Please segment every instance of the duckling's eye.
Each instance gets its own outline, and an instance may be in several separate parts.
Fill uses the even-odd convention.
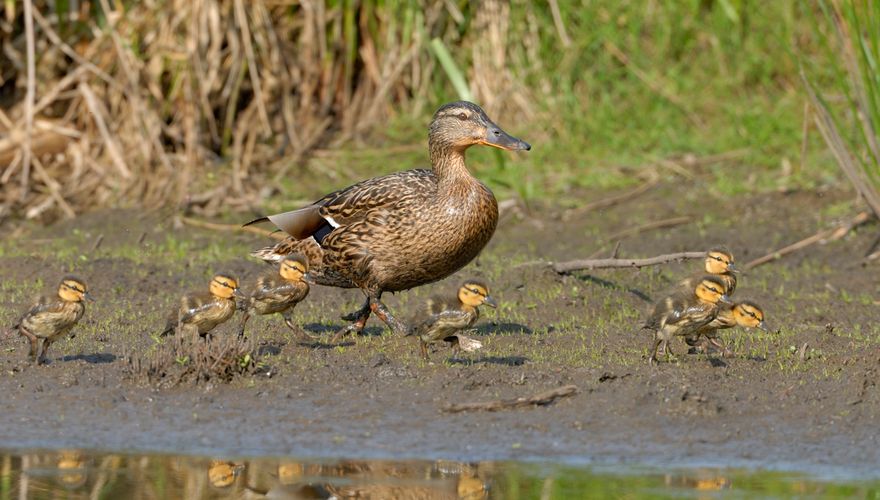
[[[483,295],[479,290],[475,289],[467,289],[472,293],[478,295]]]
[[[468,115],[464,112],[462,112],[457,115],[457,116],[460,120],[465,121],[468,119]]]

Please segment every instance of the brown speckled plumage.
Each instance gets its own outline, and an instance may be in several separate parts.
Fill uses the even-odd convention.
[[[685,336],[697,333],[702,328],[710,323],[717,315],[719,300],[726,302],[724,281],[715,275],[708,275],[701,277],[690,292],[679,291],[660,300],[655,306],[652,313],[642,327],[654,331],[654,341],[650,361],[655,362],[658,349],[661,345],[665,353],[668,348],[668,342],[674,336]],[[709,291],[702,289],[711,297],[701,296],[700,287],[703,282],[712,287]]]
[[[64,277],[59,287],[58,295],[51,297],[44,296],[37,299],[33,305],[12,327],[13,331],[17,331],[23,336],[27,337],[30,343],[29,356],[38,363],[45,360],[49,346],[55,341],[68,333],[78,322],[82,317],[85,311],[85,307],[82,301],[84,297],[88,297],[84,283],[81,279],[71,276]]]
[[[369,300],[356,315],[359,319],[353,329],[360,330],[370,313],[374,312],[395,329],[406,329],[393,319],[379,300],[383,292],[405,290],[441,279],[455,272],[476,257],[494,233],[498,218],[497,202],[491,191],[469,173],[465,164],[465,150],[473,144],[484,144],[514,150],[530,149],[530,145],[511,137],[496,127],[479,107],[471,103],[459,102],[445,105],[438,110],[430,126],[429,143],[432,168],[399,172],[367,180],[327,195],[311,205],[295,211],[266,218],[293,236],[277,245],[254,252],[255,256],[268,261],[277,261],[290,252],[301,253],[309,258],[309,278],[320,285],[362,289]]]
[[[212,279],[210,292],[190,292],[181,297],[177,307],[169,313],[165,327],[160,335],[167,335],[175,331],[179,324],[180,328],[192,330],[200,336],[205,336],[219,325],[229,320],[234,314],[237,308],[235,299],[233,295],[238,289],[237,280],[224,275],[217,275]],[[216,294],[215,288],[220,278],[228,290],[220,289],[225,295]]]
[[[428,345],[442,341],[452,344],[456,351],[465,343],[469,341],[477,346],[481,344],[460,334],[474,325],[479,318],[479,304],[485,303],[495,308],[495,301],[488,295],[488,287],[482,281],[470,280],[462,284],[457,295],[447,297],[435,296],[428,299],[425,304],[423,311],[413,319],[410,334],[419,337],[421,353],[424,359],[428,359],[427,349]],[[480,293],[470,293],[474,300],[469,303],[462,302],[462,293],[466,288],[476,290]]]
[[[296,305],[307,297],[310,290],[308,283],[302,281],[302,275],[307,269],[307,259],[301,255],[287,256],[280,270],[269,271],[258,277],[252,292],[242,300],[240,307],[244,312],[240,326],[239,335],[244,335],[245,326],[251,314],[255,313],[260,315],[281,314],[289,328],[299,333],[303,333],[293,323],[291,315]],[[283,275],[284,266],[291,261],[296,261],[297,268],[294,274]]]

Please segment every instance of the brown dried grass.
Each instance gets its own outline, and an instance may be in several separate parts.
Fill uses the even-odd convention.
[[[339,2],[333,7],[320,0],[284,1],[256,0],[173,0],[123,3],[103,0],[76,2],[78,12],[53,11],[61,4],[35,0],[31,14],[7,2],[0,31],[5,56],[0,63],[0,219],[7,215],[46,219],[73,215],[97,206],[178,206],[181,210],[211,213],[220,209],[247,209],[259,200],[261,187],[294,171],[318,147],[331,147],[358,136],[401,108],[420,114],[436,104],[437,79],[435,59],[426,46],[429,37],[472,52],[473,66],[467,73],[474,96],[496,114],[504,107],[530,112],[527,96],[505,59],[509,33],[509,5],[501,0],[488,0],[467,6],[475,26],[469,27],[452,2],[428,1],[377,6],[370,2]],[[35,77],[28,78],[28,65],[34,64]],[[33,44],[35,57],[28,57],[27,44]],[[503,93],[510,98],[502,102],[494,97]],[[538,37],[535,27],[523,30]],[[519,36],[524,47],[530,40]]]

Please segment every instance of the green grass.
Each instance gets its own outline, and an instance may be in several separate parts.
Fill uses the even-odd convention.
[[[562,17],[573,43],[565,48],[554,31],[549,9],[517,3],[511,9],[512,26],[506,51],[521,89],[515,91],[530,104],[530,119],[505,120],[509,113],[494,118],[507,131],[532,143],[532,152],[513,154],[473,147],[468,155],[473,171],[502,197],[518,196],[527,200],[549,198],[559,203],[580,204],[583,190],[617,189],[641,182],[639,175],[662,159],[691,153],[697,157],[735,151],[741,152],[730,161],[686,169],[695,174],[706,170],[713,180],[712,189],[723,197],[787,187],[812,187],[836,181],[839,173],[820,136],[813,128],[803,136],[805,96],[798,74],[798,57],[810,58],[819,67],[832,56],[804,42],[795,50],[793,39],[812,41],[811,22],[792,2],[773,2],[759,6],[743,1],[691,2],[590,2],[582,5],[560,1]],[[413,116],[402,108],[386,125],[374,128],[365,153],[352,144],[331,158],[313,158],[303,176],[289,177],[281,192],[283,199],[311,199],[325,190],[340,187],[365,177],[401,169],[427,165],[426,132],[431,110],[443,102],[457,99],[460,92],[437,71],[436,93],[423,115]],[[472,66],[468,50],[451,53],[459,68]],[[536,40],[523,31],[532,22],[542,30]],[[285,206],[281,197],[269,201],[272,207]],[[660,168],[661,175],[674,175],[672,170]]]

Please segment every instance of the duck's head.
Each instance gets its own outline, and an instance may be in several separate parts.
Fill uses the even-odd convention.
[[[509,135],[494,123],[479,106],[467,101],[458,101],[441,106],[435,114],[429,127],[429,143],[432,150],[447,151],[451,150],[462,151],[473,145],[485,145],[507,150],[530,150],[531,146],[526,142]]]
[[[286,280],[292,282],[298,282],[303,280],[303,276],[308,272],[308,263],[304,256],[297,254],[288,255],[281,263],[279,270],[280,275]]]
[[[737,324],[741,326],[761,329],[764,331],[769,331],[764,320],[764,313],[761,307],[757,304],[751,301],[743,301],[736,304],[733,309],[733,314]]]
[[[701,301],[712,304],[722,303],[727,304],[731,303],[726,294],[727,287],[724,281],[715,276],[703,276],[695,289],[695,296]]]
[[[67,302],[81,302],[85,299],[94,300],[88,292],[87,286],[83,280],[75,276],[69,275],[62,278],[58,288],[58,296],[63,300]]]
[[[226,488],[232,485],[237,477],[244,468],[243,465],[220,460],[212,460],[208,467],[208,475],[209,481],[213,487],[220,488]]]
[[[215,297],[225,299],[230,299],[238,294],[239,287],[237,279],[228,274],[221,273],[214,275],[211,281],[209,289],[211,294]]]
[[[705,260],[705,272],[712,274],[725,274],[731,272],[738,272],[734,265],[734,260],[732,252],[724,247],[714,247],[707,252]]]
[[[483,281],[471,279],[463,282],[458,291],[458,298],[461,303],[470,307],[477,307],[484,304],[493,308],[497,308],[497,302],[489,294],[488,286]]]

